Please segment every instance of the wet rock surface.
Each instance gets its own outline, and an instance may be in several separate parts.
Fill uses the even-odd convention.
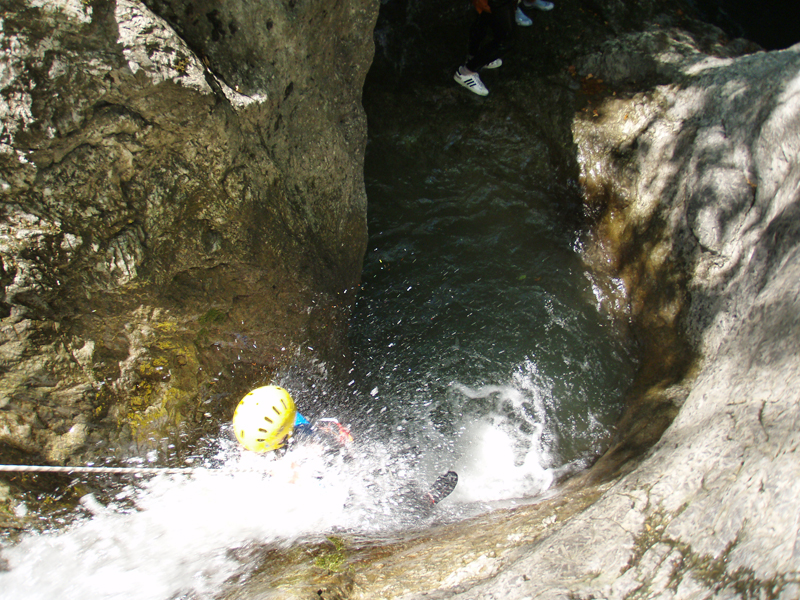
[[[140,456],[226,420],[241,393],[287,364],[327,362],[329,372],[347,364],[346,327],[366,242],[366,201],[361,170],[367,128],[360,100],[362,83],[372,55],[371,33],[377,7],[371,2],[345,2],[325,8],[306,3],[252,5],[245,3],[152,3],[173,25],[138,1],[30,2],[4,1],[0,37],[3,54],[0,161],[3,202],[0,218],[0,279],[2,286],[0,442],[55,463]],[[335,55],[339,69],[331,71],[328,57]],[[309,34],[322,26],[329,36]]]

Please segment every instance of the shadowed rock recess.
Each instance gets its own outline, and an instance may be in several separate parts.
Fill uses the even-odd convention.
[[[552,141],[551,151],[580,181],[584,203],[586,261],[625,296],[609,295],[609,308],[629,320],[642,350],[641,369],[611,447],[592,469],[567,481],[547,500],[416,533],[390,543],[340,536],[335,547],[266,552],[263,566],[226,598],[584,599],[597,598],[800,598],[800,459],[800,46],[768,53],[693,20],[682,3],[562,0],[547,25],[540,18],[512,60],[486,102],[455,86],[451,78],[461,56],[444,48],[467,25],[467,5],[388,1],[404,30],[378,20],[378,64],[397,56],[376,79],[401,101],[424,95],[469,118],[490,118],[494,106],[518,105]],[[361,171],[366,133],[359,97],[371,56],[376,2],[149,2],[3,2],[0,165],[3,308],[0,437],[7,445],[57,461],[76,460],[97,451],[93,444],[147,444],[147,438],[182,430],[173,424],[229,410],[232,373],[243,387],[283,364],[343,357],[346,318],[365,243],[365,203]],[[421,73],[422,39],[430,39],[428,72],[415,93],[407,75]],[[336,572],[315,566],[313,556],[336,552]]]

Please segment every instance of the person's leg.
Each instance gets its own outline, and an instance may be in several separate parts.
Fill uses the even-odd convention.
[[[491,26],[492,15],[488,12],[483,12],[477,14],[469,33],[468,50],[469,55],[473,57],[478,54]]]
[[[480,13],[470,32],[469,50],[472,55],[455,73],[454,78],[457,82],[471,91],[481,96],[487,96],[489,91],[483,83],[477,71],[485,67],[494,68],[502,65],[501,56],[511,49],[515,24],[514,18],[517,0],[487,0],[492,12],[485,11]],[[482,44],[490,28],[494,38],[487,44]]]
[[[430,488],[426,490],[418,483],[411,483],[403,486],[398,495],[396,513],[401,513],[408,517],[421,518],[429,517],[437,504],[452,493],[458,484],[458,474],[454,471],[449,471],[437,479]]]
[[[493,9],[494,18],[491,23],[492,30],[494,38],[498,43],[498,49],[499,55],[494,58],[498,58],[510,52],[513,46],[515,27],[515,15],[517,3],[513,2],[506,2]]]
[[[481,13],[481,16],[486,15],[487,26],[492,30],[493,38],[490,42],[480,47],[474,53],[471,45],[470,52],[473,56],[466,64],[467,69],[474,72],[478,71],[486,65],[505,55],[513,46],[514,21],[516,6],[516,2],[498,1],[493,2],[490,0],[491,13]]]
[[[470,69],[469,65],[473,60],[475,54],[479,53],[482,45],[491,27],[491,14],[487,11],[483,11],[478,13],[470,29],[468,45],[468,55],[467,62],[456,71],[454,78],[457,82],[477,95],[484,96],[490,93],[483,83],[476,69]]]

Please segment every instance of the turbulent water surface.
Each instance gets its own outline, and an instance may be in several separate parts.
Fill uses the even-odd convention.
[[[367,152],[367,188],[370,201],[370,244],[352,332],[358,382],[363,386],[372,430],[417,456],[423,477],[454,467],[462,475],[454,500],[489,501],[536,494],[546,489],[557,473],[580,466],[600,451],[621,408],[620,398],[632,375],[632,360],[622,337],[601,307],[598,290],[580,258],[578,234],[563,213],[577,209],[571,182],[536,179],[507,124],[488,121],[465,136],[456,124],[447,142],[426,150],[424,124],[393,136],[374,135]],[[396,167],[413,165],[414,173]]]
[[[352,327],[355,368],[347,390],[324,390],[350,409],[337,415],[351,424],[356,441],[348,451],[324,454],[312,446],[295,448],[282,457],[252,455],[237,448],[227,424],[198,451],[198,461],[211,469],[193,474],[118,482],[83,498],[78,519],[69,526],[26,537],[3,550],[0,598],[19,600],[28,598],[157,600],[216,597],[251,568],[259,549],[321,539],[332,534],[387,535],[434,521],[451,520],[546,492],[559,474],[587,463],[600,451],[621,408],[619,400],[634,368],[621,336],[599,306],[598,295],[580,258],[575,227],[565,226],[564,212],[574,209],[572,183],[526,174],[527,158],[510,142],[506,149],[496,147],[497,139],[511,139],[488,126],[466,142],[455,132],[447,144],[420,142],[421,131],[410,130],[399,137],[374,135],[368,150],[366,175],[370,208],[370,245]],[[414,502],[439,474],[452,468],[461,475],[457,490],[430,513]],[[313,419],[326,404],[329,417],[335,402],[314,401],[314,388],[291,372],[279,381],[297,395],[301,410]],[[416,155],[426,145],[430,156]]]

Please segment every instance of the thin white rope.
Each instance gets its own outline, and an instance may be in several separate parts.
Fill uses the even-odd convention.
[[[189,467],[183,468],[161,467],[107,467],[85,466],[54,466],[32,465],[0,465],[0,472],[52,473],[83,473],[106,474],[191,474],[199,471],[223,473],[233,473],[231,470],[199,468]]]

